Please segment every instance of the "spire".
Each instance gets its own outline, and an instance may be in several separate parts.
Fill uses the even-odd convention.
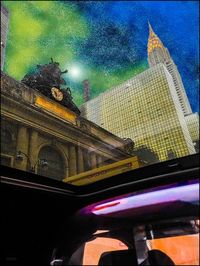
[[[148,55],[156,48],[164,48],[164,47],[161,41],[157,35],[155,33],[152,28],[150,23],[149,22],[148,20],[149,31],[148,46]]]
[[[155,36],[156,35],[153,30],[149,21],[148,19],[149,32],[149,36],[153,36],[154,35]]]

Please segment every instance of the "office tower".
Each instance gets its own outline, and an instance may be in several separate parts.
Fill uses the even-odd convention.
[[[89,82],[87,79],[82,82],[83,86],[83,94],[84,102],[86,102],[90,100],[90,91]]]
[[[169,53],[168,49],[164,46],[162,42],[153,30],[150,24],[149,23],[149,28],[148,49],[148,62],[150,67],[152,67],[160,63],[163,63],[166,67],[170,74],[171,74],[173,81],[180,103],[184,115],[187,115],[192,113],[191,107],[186,94],[182,80],[176,65],[175,64]]]
[[[129,80],[101,94],[97,97],[87,102],[81,107],[81,111],[84,111],[85,117],[100,126],[122,138],[131,138],[135,141],[136,148],[145,145],[155,152],[159,156],[159,160],[163,160],[170,159],[172,155],[175,157],[179,157],[195,153],[194,145],[190,136],[173,80],[166,67],[163,63],[159,63]]]
[[[8,29],[9,19],[9,14],[7,9],[2,5],[1,6],[1,70],[3,70],[5,57],[6,43]]]

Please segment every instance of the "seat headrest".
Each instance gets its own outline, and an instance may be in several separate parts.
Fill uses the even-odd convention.
[[[159,250],[151,250],[149,251],[148,252],[148,260],[150,265],[166,265],[168,266],[175,265],[175,264],[169,256],[163,252]]]
[[[129,265],[134,266],[134,265],[138,266],[137,260],[137,256],[134,250],[132,249],[128,249],[130,250],[123,250],[106,252],[102,253],[102,254],[99,261],[98,265],[111,265],[115,266],[120,265],[125,265],[123,266]]]

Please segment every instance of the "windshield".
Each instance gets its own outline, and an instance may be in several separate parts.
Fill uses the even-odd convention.
[[[199,152],[199,107],[198,98],[199,76],[199,3],[195,1],[148,1],[2,1],[1,10],[1,158],[1,164],[37,174],[41,176],[78,186],[95,182],[125,172],[161,162],[194,154]]]

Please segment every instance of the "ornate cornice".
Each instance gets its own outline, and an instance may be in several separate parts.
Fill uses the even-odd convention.
[[[1,70],[1,94],[3,94],[12,98],[18,101],[19,101],[30,104],[31,103],[33,103],[34,98],[34,94],[31,90],[30,88],[23,84],[10,77],[3,72]]]

